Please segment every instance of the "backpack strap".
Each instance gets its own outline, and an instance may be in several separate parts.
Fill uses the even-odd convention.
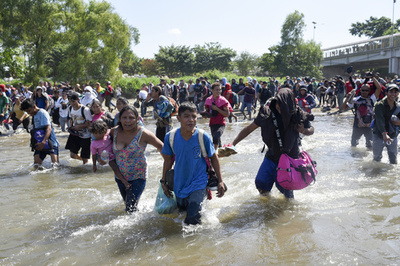
[[[198,135],[199,144],[200,144],[201,153],[206,162],[207,166],[207,171],[214,171],[209,158],[207,151],[205,147],[204,136],[204,130],[200,129],[197,130],[199,130]]]
[[[208,164],[210,164],[208,155],[207,151],[205,147],[204,136],[204,130],[200,129],[198,129],[198,138],[200,146],[202,156],[204,157],[208,166],[211,166]],[[174,144],[174,140],[176,133],[176,131],[179,129],[173,129],[173,130],[169,132],[169,141],[171,149],[173,152],[175,154],[173,146]]]
[[[86,106],[82,105],[81,108],[81,115],[85,120],[86,122],[87,120],[84,113],[85,109],[86,108],[88,108]]]
[[[198,138],[200,146],[202,156],[205,158],[208,158],[207,150],[206,150],[204,142],[204,130],[200,129],[198,129]]]
[[[393,114],[394,115],[396,115],[397,116],[400,112],[400,106],[396,108]]]
[[[177,129],[178,128],[171,130],[169,133],[169,141],[172,152],[175,154],[173,146],[174,144],[174,140]]]
[[[85,108],[87,108],[87,107],[82,105],[80,109],[81,109],[81,115],[87,122],[87,120],[84,113]],[[69,113],[70,115],[72,111],[72,107],[70,104],[69,109]]]

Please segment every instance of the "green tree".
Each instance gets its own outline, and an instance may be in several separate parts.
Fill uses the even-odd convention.
[[[312,76],[318,78],[322,77],[321,67],[321,63],[323,56],[322,50],[320,45],[311,40],[311,41],[302,42],[298,48],[298,57],[302,60],[297,64],[298,70],[297,75],[303,75]]]
[[[0,5],[0,31],[1,49],[11,48],[13,52],[17,48],[21,48],[21,52],[26,58],[27,65],[25,76],[26,81],[36,83],[42,78],[50,75],[60,79],[65,79],[73,81],[79,81],[93,79],[101,80],[118,78],[121,74],[118,68],[125,49],[132,43],[137,43],[139,39],[139,34],[137,29],[128,25],[113,10],[110,4],[104,1],[100,2],[94,1],[74,0],[1,0]]]
[[[49,69],[44,63],[46,55],[51,49],[53,44],[57,42],[61,33],[60,6],[60,2],[55,0],[38,0],[34,1],[28,0],[2,0],[0,3],[0,13],[1,37],[3,44],[3,48],[21,48],[24,55],[26,55],[28,63],[25,79],[30,82],[38,82],[40,78],[48,75]]]
[[[101,2],[91,1],[87,4],[80,0],[66,0],[63,9],[65,20],[65,30],[63,41],[68,44],[65,53],[65,58],[60,65],[60,73],[63,73],[62,79],[73,80],[79,82],[91,79],[99,80],[103,81],[107,79],[118,79],[122,73],[118,69],[124,49],[128,47],[132,40],[137,42],[139,35],[137,29],[129,26],[124,22],[118,14],[114,13],[111,5],[107,2]]]
[[[207,43],[202,46],[197,45],[193,48],[193,52],[195,55],[195,61],[194,72],[202,72],[215,69],[222,71],[228,71],[232,69],[233,58],[237,55],[236,51],[230,48],[224,48],[217,42],[210,42],[212,43]]]
[[[153,59],[143,59],[141,62],[141,71],[147,76],[159,75],[160,74],[159,65],[157,61]]]
[[[259,66],[264,72],[268,72],[271,74],[276,74],[276,68],[274,64],[275,56],[275,54],[271,52],[271,49],[273,50],[273,46],[272,48],[270,48],[270,52],[268,53],[264,53],[261,57],[259,62]]]
[[[302,38],[305,25],[304,20],[304,15],[296,11],[293,13],[288,15],[282,28],[281,33],[281,42],[276,46],[271,48],[270,50],[274,55],[274,65],[278,74],[282,76],[287,75],[293,76],[304,75],[312,75],[318,77],[322,76],[320,63],[322,59],[323,54],[320,46],[313,41],[305,42]]]
[[[0,77],[5,77],[20,78],[23,74],[25,68],[24,63],[24,59],[21,55],[21,50],[19,49],[15,49],[9,48],[7,47],[0,51]],[[7,72],[5,71],[7,68]]]
[[[255,67],[258,66],[256,62],[257,58],[257,56],[249,53],[250,52],[245,51],[243,52],[241,52],[234,61],[239,71],[242,76],[248,76],[249,72],[253,70],[254,70]]]
[[[381,37],[379,36],[390,35],[392,32],[392,21],[388,18],[383,16],[379,18],[371,16],[369,19],[364,22],[360,22],[352,23],[349,30],[351,34],[358,37],[365,36],[370,38]],[[400,25],[400,20],[397,20],[394,26],[394,31],[397,33]]]
[[[183,76],[192,73],[192,68],[194,61],[194,57],[191,48],[188,46],[178,46],[172,45],[170,46],[160,46],[159,51],[155,56],[156,61],[158,62],[162,71],[167,75],[171,77],[181,74]]]
[[[59,73],[59,67],[62,61],[64,60],[65,56],[65,52],[66,46],[62,44],[56,44],[46,56],[45,59],[45,63],[50,69],[49,77],[50,76],[57,80],[60,78]]]
[[[123,50],[121,57],[121,62],[119,66],[119,68],[124,74],[133,75],[139,73],[141,70],[141,62],[142,60],[135,54],[132,51],[129,47],[128,47]]]
[[[281,32],[281,41],[280,45],[283,46],[290,46],[295,47],[298,43],[302,41],[304,27],[306,26],[304,20],[304,14],[303,14],[296,10],[294,13],[288,15],[282,27]]]

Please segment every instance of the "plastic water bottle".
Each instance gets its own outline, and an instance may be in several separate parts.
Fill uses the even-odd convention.
[[[393,121],[397,121],[398,119],[399,118],[395,115],[392,115],[391,120]]]
[[[102,160],[108,162],[109,158],[109,153],[105,150],[103,150],[100,156]]]

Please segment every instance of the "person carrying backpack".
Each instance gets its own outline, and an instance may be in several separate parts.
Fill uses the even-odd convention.
[[[161,87],[155,85],[151,90],[150,95],[153,100],[154,105],[153,108],[153,114],[157,120],[156,127],[156,135],[161,141],[165,141],[164,140],[166,133],[173,129],[172,124],[171,114],[175,111],[174,107],[167,97],[163,96],[162,93]]]
[[[69,126],[68,131],[70,134],[66,144],[65,149],[70,150],[70,157],[74,159],[82,160],[85,165],[90,158],[91,134],[88,129],[91,125],[92,120],[92,116],[89,108],[80,104],[79,99],[79,94],[75,92],[70,95],[69,101],[70,107],[68,108]],[[80,155],[78,155],[79,150],[81,150]]]
[[[173,190],[175,194],[178,208],[182,211],[188,212],[185,219],[185,224],[201,224],[201,215],[200,213],[203,200],[207,197],[206,188],[208,183],[207,164],[206,160],[203,156],[199,137],[200,131],[196,126],[197,120],[197,108],[192,102],[185,102],[180,105],[178,113],[178,121],[181,123],[179,128],[168,133],[165,138],[162,153],[164,155],[163,174],[160,182],[165,195],[169,197],[173,197],[167,183],[167,173],[172,167],[175,161],[173,184]],[[203,140],[205,149],[211,165],[214,168],[217,179],[217,197],[223,197],[226,189],[222,179],[219,160],[214,148],[211,138],[207,133],[203,133]]]
[[[352,100],[351,98],[352,92],[348,93],[344,102],[341,107],[341,110],[345,110],[350,108],[354,109],[354,114],[355,114],[353,126],[353,130],[351,138],[351,146],[355,147],[359,144],[359,139],[364,135],[366,142],[366,148],[372,148],[372,130],[370,126],[374,116],[373,108],[380,94],[380,88],[376,90],[374,94],[370,95],[369,96],[371,88],[368,84],[364,84],[360,89],[361,95],[357,97]]]
[[[33,129],[30,131],[31,135],[31,143],[32,151],[34,151],[34,167],[37,169],[43,169],[42,163],[46,156],[50,155],[53,167],[57,166],[59,162],[59,143],[56,137],[49,113],[35,104],[35,100],[31,99],[25,99],[21,104],[20,109],[30,115],[32,118]]]
[[[108,81],[106,82],[105,95],[105,105],[108,109],[109,112],[112,112],[111,103],[112,105],[111,101],[114,96],[114,92],[115,93],[110,81]]]
[[[214,147],[216,150],[223,145],[222,144],[221,137],[224,131],[226,123],[225,117],[229,117],[232,110],[232,108],[228,101],[225,97],[221,96],[221,86],[219,82],[217,82],[212,85],[212,89],[213,95],[207,98],[205,105],[206,111],[210,116],[210,120],[209,124],[213,141]]]

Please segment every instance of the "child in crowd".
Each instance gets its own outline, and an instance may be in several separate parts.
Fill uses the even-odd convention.
[[[91,144],[91,149],[93,165],[93,172],[97,172],[97,162],[98,160],[100,165],[104,165],[108,163],[113,170],[115,174],[128,189],[130,185],[127,181],[122,175],[115,161],[115,156],[113,152],[112,145],[112,141],[110,135],[110,129],[108,129],[107,123],[101,119],[99,119],[94,122],[90,128],[90,132],[94,135],[95,139]]]
[[[96,172],[97,170],[97,161],[99,161],[100,165],[104,165],[108,163],[107,160],[111,161],[115,159],[112,149],[112,141],[109,134],[111,132],[108,128],[106,123],[101,119],[94,121],[89,131],[94,135],[95,139],[91,144],[90,149],[91,149],[93,164],[93,171]]]

